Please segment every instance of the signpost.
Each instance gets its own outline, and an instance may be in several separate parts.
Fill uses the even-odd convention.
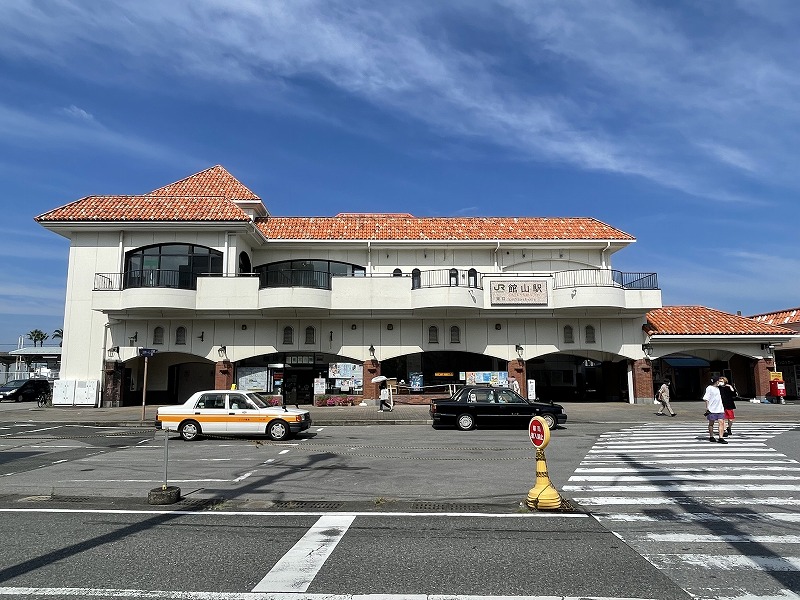
[[[528,428],[530,440],[536,449],[536,484],[529,492],[526,501],[528,508],[534,510],[555,510],[563,507],[564,503],[559,493],[553,485],[548,475],[544,448],[548,445],[550,438],[550,428],[541,416],[535,416],[530,420]]]
[[[529,436],[533,445],[538,449],[543,450],[549,442],[550,438],[550,430],[546,423],[542,417],[537,416],[532,418],[529,424]]]
[[[148,359],[157,353],[157,349],[145,348],[139,348],[139,355],[144,357],[143,389],[142,390],[142,409],[141,420],[144,421],[145,417],[146,395],[147,389],[148,363]]]

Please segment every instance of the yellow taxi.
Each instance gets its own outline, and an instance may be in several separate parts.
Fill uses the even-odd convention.
[[[194,393],[183,405],[158,407],[155,428],[178,432],[181,438],[186,441],[192,441],[203,435],[228,435],[232,434],[245,435],[265,435],[276,441],[282,441],[308,429],[311,425],[310,411],[282,406],[268,406],[257,393],[235,390],[208,390]]]

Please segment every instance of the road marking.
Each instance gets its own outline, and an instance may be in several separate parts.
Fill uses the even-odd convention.
[[[60,424],[56,426],[48,427],[36,429],[29,430],[25,432],[26,435],[31,433],[35,433],[40,432],[53,430],[62,427]],[[19,427],[32,427],[36,425],[20,424]],[[16,434],[12,433],[7,434],[2,434],[0,437],[7,437]]]
[[[255,471],[250,471],[234,479],[233,482],[240,482],[250,477]]]
[[[800,544],[800,535],[737,535],[723,534],[719,535],[705,534],[676,534],[672,533],[668,534],[649,533],[642,536],[633,536],[632,539],[674,543],[748,543],[771,544]]]
[[[603,467],[579,468],[575,469],[575,473],[638,473],[642,474],[653,473],[718,473],[721,471],[753,471],[757,472],[772,471],[800,471],[800,466],[796,467],[766,466],[722,466],[715,465],[704,467],[692,467],[688,466],[671,468],[653,467]]]
[[[338,515],[336,516],[322,516],[290,550],[280,559],[260,582],[253,588],[252,592],[305,592],[336,546],[343,537],[356,517],[352,515]]]
[[[654,522],[658,521],[673,522],[728,522],[732,519],[740,519],[747,522],[772,521],[800,523],[800,514],[792,513],[732,513],[726,512],[722,514],[700,513],[662,514],[651,516],[652,515],[620,513],[598,514],[594,516],[599,520],[604,521],[629,522]]]
[[[279,452],[280,455],[288,453],[291,450],[285,449]]]
[[[662,475],[660,474],[646,475],[642,474],[638,475],[574,475],[569,479],[570,481],[597,482],[607,482],[611,481],[630,482],[681,481],[695,481],[710,480],[719,481],[721,476],[717,473],[678,473]],[[755,473],[751,474],[738,474],[734,476],[738,480],[749,480],[754,479],[758,481],[773,480],[787,481],[800,479],[799,475],[767,475]]]
[[[607,496],[573,496],[573,501],[586,506],[625,505],[687,505],[696,506],[700,504],[728,506],[733,505],[740,506],[749,502],[754,503],[755,499],[744,499],[738,496],[734,497],[677,497],[649,496],[645,497],[621,496]],[[758,498],[758,503],[769,506],[795,506],[800,505],[800,498],[790,497],[776,497]]]
[[[589,515],[581,513],[555,513],[535,512],[502,514],[465,512],[438,513],[428,512],[423,513],[403,512],[341,512],[319,511],[223,511],[205,512],[157,509],[97,509],[41,508],[0,508],[0,513],[44,513],[67,514],[168,515],[195,516],[199,517],[256,516],[262,517],[325,516],[386,517],[469,518],[477,517],[498,519],[535,518],[589,518]]]
[[[687,565],[709,569],[713,568],[725,570],[734,570],[749,569],[761,571],[778,572],[800,571],[800,558],[796,557],[753,556],[729,555],[684,554],[656,554],[652,555],[642,555],[655,566],[668,570],[674,567],[676,560]]]
[[[706,492],[723,491],[729,492],[734,491],[774,491],[795,492],[800,491],[800,485],[758,484],[723,485],[719,484],[709,485],[677,485],[636,485],[620,486],[610,485],[606,486],[600,485],[595,486],[589,485],[563,485],[562,490],[566,491],[589,492],[677,492],[700,491]]]
[[[35,587],[0,587],[0,595],[23,596],[102,597],[129,598],[142,598],[166,600],[586,600],[585,596],[576,597],[564,596],[499,596],[412,594],[332,594],[233,592],[217,592],[150,590],[103,588],[57,588]],[[592,596],[591,600],[647,600],[636,598],[623,598]]]

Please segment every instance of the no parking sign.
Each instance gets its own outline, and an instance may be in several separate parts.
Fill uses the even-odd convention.
[[[533,445],[538,449],[544,449],[549,442],[550,436],[550,430],[547,424],[543,418],[539,416],[535,416],[530,420],[528,429],[529,431],[529,436]]]

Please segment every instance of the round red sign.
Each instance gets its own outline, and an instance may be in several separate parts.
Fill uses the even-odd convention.
[[[537,416],[532,418],[529,424],[529,436],[534,446],[538,448],[543,448],[548,444],[550,436],[550,431],[545,421],[540,417]]]

